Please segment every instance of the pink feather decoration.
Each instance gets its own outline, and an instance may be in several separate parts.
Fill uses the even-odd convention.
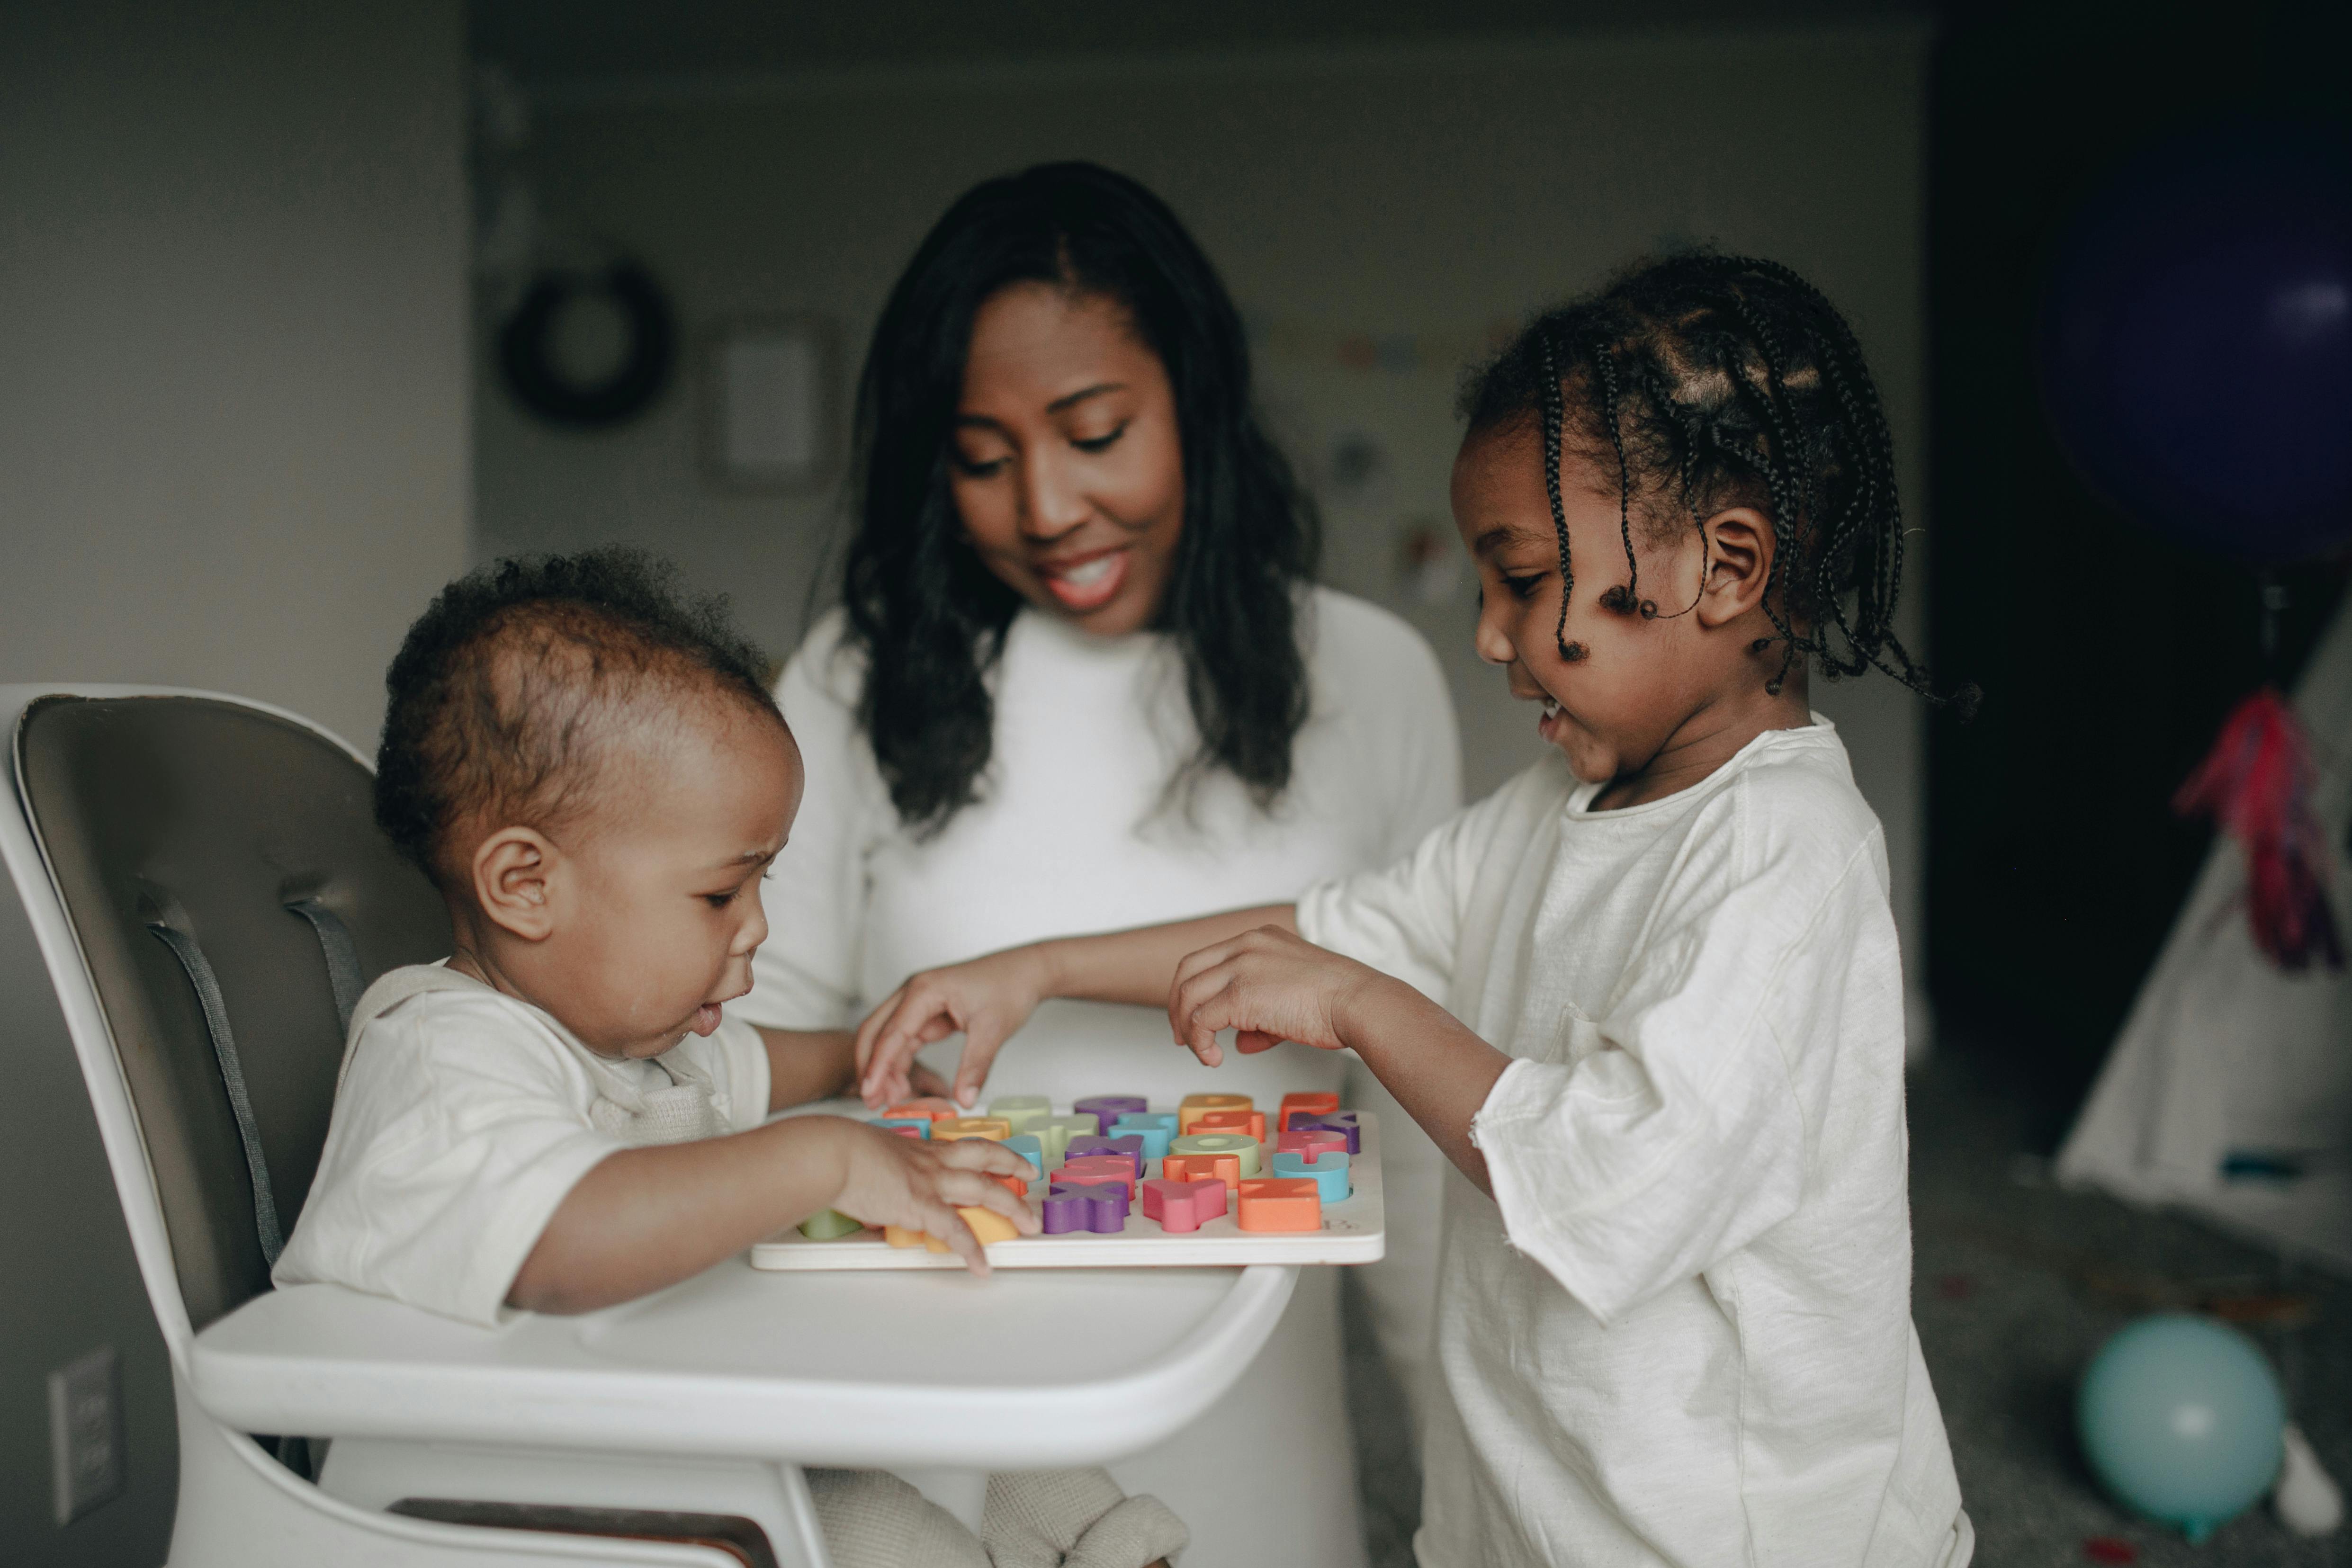
[[[2282,970],[2301,973],[2316,958],[2332,971],[2343,968],[2344,956],[2328,895],[2330,851],[2311,805],[2317,775],[2306,734],[2293,709],[2274,687],[2266,686],[2242,700],[2228,716],[2209,755],[2176,794],[2173,809],[2182,815],[2210,815],[2240,843],[2247,864],[2249,915],[2256,944]]]

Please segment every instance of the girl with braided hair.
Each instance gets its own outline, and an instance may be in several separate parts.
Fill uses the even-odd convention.
[[[915,978],[869,1024],[877,1061],[900,1060],[933,1020],[982,1005],[1017,1011],[1046,995],[1165,1000],[1175,1039],[1214,1064],[1224,1028],[1245,1053],[1283,1040],[1356,1051],[1451,1159],[1437,1345],[1444,1391],[1424,1429],[1424,1567],[1763,1563],[1960,1568],[1974,1552],[1939,1412],[1910,1319],[1901,977],[1882,836],[1831,724],[1808,711],[1807,681],[1879,669],[1937,700],[1892,628],[1904,549],[1887,426],[1853,333],[1821,293],[1775,264],[1700,254],[1641,265],[1594,297],[1544,315],[1466,384],[1453,507],[1482,582],[1476,647],[1530,703],[1553,754],[1434,831],[1394,867],[1318,883],[1297,901],[1107,936],[1043,943]]]

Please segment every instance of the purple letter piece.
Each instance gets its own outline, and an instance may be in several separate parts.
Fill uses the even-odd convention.
[[[1042,1207],[1043,1231],[1047,1234],[1065,1234],[1078,1231],[1115,1234],[1122,1232],[1129,1211],[1128,1187],[1118,1182],[1066,1182],[1053,1181]]]
[[[1148,1102],[1140,1096],[1105,1095],[1078,1100],[1073,1106],[1073,1113],[1080,1115],[1093,1114],[1097,1119],[1099,1133],[1108,1134],[1111,1125],[1120,1115],[1129,1113],[1140,1113],[1148,1110]]]
[[[1339,1133],[1346,1137],[1348,1153],[1352,1156],[1360,1154],[1360,1129],[1356,1112],[1340,1112],[1326,1114],[1311,1121],[1295,1120],[1292,1130],[1322,1129]]]

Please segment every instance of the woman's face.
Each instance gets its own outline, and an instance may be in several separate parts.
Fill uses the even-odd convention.
[[[984,302],[975,319],[950,454],[951,494],[968,538],[988,568],[1031,603],[1097,635],[1119,635],[1150,626],[1165,593],[1182,523],[1185,497],[1181,446],[1171,387],[1160,359],[1139,339],[1123,305],[1040,282],[1007,287]]]

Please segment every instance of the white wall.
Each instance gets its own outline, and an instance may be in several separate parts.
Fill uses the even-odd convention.
[[[1446,603],[1416,607],[1400,591],[1400,531],[1417,517],[1445,529],[1455,371],[1492,331],[1662,242],[1698,237],[1785,260],[1812,277],[1853,318],[1885,390],[1909,498],[1923,498],[1923,211],[1926,32],[1908,26],[1830,32],[1618,36],[1429,50],[1079,61],[703,82],[613,83],[541,93],[526,168],[556,225],[614,239],[650,261],[694,329],[735,312],[814,311],[840,323],[848,377],[884,294],[920,235],[955,194],[980,178],[1047,158],[1090,156],[1140,177],[1176,206],[1259,325],[1260,390],[1304,470],[1317,473],[1343,433],[1367,432],[1388,451],[1390,477],[1356,501],[1328,495],[1328,579],[1411,613],[1445,658],[1464,718],[1470,788],[1482,793],[1534,756],[1532,716],[1470,653],[1468,584]],[[835,516],[833,498],[742,497],[715,492],[698,477],[693,378],[638,424],[593,437],[533,424],[491,385],[478,394],[479,548],[492,553],[626,538],[674,556],[701,585],[730,591],[750,630],[779,652],[790,648]],[[1923,844],[1922,722],[1916,699],[1875,677],[1820,694],[1848,737],[1864,789],[1886,822],[1906,938],[1916,939]],[[1417,368],[1351,370],[1338,350],[1351,334],[1412,340]],[[1916,647],[1924,583],[1906,593]]]
[[[145,681],[212,687],[283,703],[370,747],[380,725],[382,673],[406,623],[467,559],[470,479],[464,152],[466,70],[460,0],[339,5],[80,0],[72,5],[12,6],[0,25],[0,682],[54,678]]]

